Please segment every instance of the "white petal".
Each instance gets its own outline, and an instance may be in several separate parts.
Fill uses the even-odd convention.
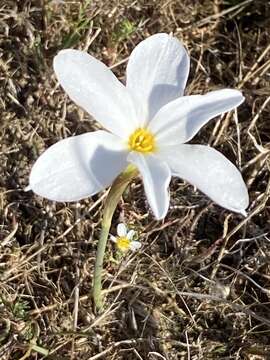
[[[136,241],[132,241],[130,244],[130,249],[133,251],[135,251],[141,248],[142,244],[140,242]]]
[[[224,89],[211,92],[205,95],[198,95],[183,97],[172,102],[163,107],[156,115],[150,124],[149,127],[156,136],[157,140],[160,144],[173,145],[183,143],[188,141],[195,136],[198,131],[211,119],[240,105],[245,100],[240,91],[227,89]]]
[[[121,147],[121,143],[116,136],[105,131],[94,132],[68,138],[60,141],[49,148],[38,158],[33,167],[30,176],[30,188],[37,194],[51,200],[60,201],[77,201],[92,195],[100,191],[111,184],[117,175],[127,166],[126,159],[127,154]]]
[[[212,148],[201,145],[182,145],[169,147],[161,153],[168,163],[171,168],[172,174],[180,177],[198,188],[218,204],[223,207],[236,212],[243,213],[249,203],[249,199],[246,186],[238,169],[226,158],[219,152]]]
[[[127,228],[125,224],[123,223],[119,223],[117,227],[117,233],[119,237],[125,237],[127,234]]]
[[[154,156],[150,155],[145,156],[135,152],[131,152],[128,156],[128,160],[132,163],[138,168],[143,180],[145,192],[149,203],[156,218],[159,219],[163,219],[166,215],[168,210],[169,204],[169,195],[168,188],[170,181],[171,177],[171,173],[169,168],[167,164]]]
[[[131,231],[128,231],[127,235],[126,235],[129,240],[133,240],[132,239],[134,236],[136,232],[133,230],[129,230]]]
[[[115,243],[117,242],[117,238],[115,236],[111,235],[110,236],[110,240]]]
[[[153,35],[140,43],[132,52],[127,67],[127,87],[135,99],[137,106],[141,106],[138,112],[138,117],[144,122],[151,120],[157,111],[164,105],[182,95],[185,87],[189,71],[189,57],[184,47],[176,38],[166,34],[162,33]]]
[[[57,78],[61,85],[73,101],[83,108],[89,113],[107,129],[119,136],[127,136],[137,125],[135,118],[135,112],[133,103],[126,88],[115,76],[107,66],[85,52],[81,51],[68,49],[60,51],[58,55],[54,58],[54,68]]]

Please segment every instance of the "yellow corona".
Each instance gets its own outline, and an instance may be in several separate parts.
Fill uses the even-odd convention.
[[[116,245],[119,249],[120,250],[123,252],[127,251],[128,250],[129,250],[131,241],[126,237],[119,237],[118,239],[117,237]]]
[[[153,134],[148,130],[144,128],[138,128],[130,135],[128,143],[128,146],[131,151],[135,151],[143,153],[151,153],[155,151],[156,149],[155,139]]]

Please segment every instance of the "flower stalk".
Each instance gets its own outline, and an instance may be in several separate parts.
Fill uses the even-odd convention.
[[[102,293],[102,277],[103,263],[105,251],[112,220],[113,215],[123,193],[132,179],[137,176],[138,172],[137,168],[133,165],[129,165],[124,172],[119,175],[113,183],[110,190],[105,202],[103,218],[102,223],[102,227],[98,244],[95,266],[94,270],[93,285],[93,298],[96,311],[98,312],[102,311],[103,304]]]

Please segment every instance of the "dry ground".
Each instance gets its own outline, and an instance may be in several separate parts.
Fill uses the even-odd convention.
[[[135,359],[270,359],[270,226],[269,217],[270,85],[270,6],[269,0],[148,0],[60,1],[0,0],[0,82],[1,190],[0,205],[1,227],[0,254],[0,360],[46,359],[62,360],[73,359]],[[125,194],[114,218],[113,234],[118,221],[124,221],[136,229],[143,244],[143,251],[124,257],[117,254],[112,244],[108,245],[104,273],[104,287],[106,291],[106,312],[100,316],[94,314],[90,294],[93,268],[102,212],[103,193],[77,204],[56,204],[24,191],[32,163],[48,146],[65,137],[95,129],[98,125],[69,100],[57,83],[52,70],[52,59],[60,49],[70,47],[84,49],[114,68],[115,73],[124,80],[127,57],[138,42],[155,32],[172,32],[186,44],[193,63],[186,93],[204,93],[212,89],[227,87],[242,89],[247,100],[238,110],[211,122],[195,139],[196,143],[211,144],[239,166],[248,185],[250,196],[249,215],[247,219],[218,207],[202,194],[180,180],[174,179],[171,185],[171,207],[164,222],[155,221],[147,205],[140,180],[136,181]]]

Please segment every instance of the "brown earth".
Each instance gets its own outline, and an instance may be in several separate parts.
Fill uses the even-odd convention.
[[[0,360],[49,359],[54,360],[135,359],[270,359],[270,252],[269,223],[270,79],[270,2],[266,0],[188,0],[60,1],[0,0],[0,140],[1,178],[0,215],[1,219],[0,258]],[[142,250],[124,257],[117,254],[113,244],[108,244],[104,269],[104,287],[106,291],[105,314],[95,315],[90,294],[97,241],[102,213],[102,194],[76,204],[53,203],[23,190],[27,184],[31,167],[37,157],[50,145],[65,137],[96,129],[97,125],[89,116],[72,103],[57,84],[52,68],[52,59],[60,49],[70,47],[85,50],[114,68],[115,73],[124,80],[126,62],[130,52],[139,41],[156,32],[173,32],[188,48],[192,62],[187,94],[204,93],[212,89],[227,87],[242,89],[247,101],[236,111],[214,120],[198,134],[195,142],[214,146],[239,167],[249,188],[250,204],[247,219],[216,206],[205,196],[180,180],[174,179],[171,185],[171,207],[164,222],[155,221],[150,211],[139,178],[126,193],[116,212],[111,232],[115,235],[115,226],[122,220],[136,229],[143,244]]]

